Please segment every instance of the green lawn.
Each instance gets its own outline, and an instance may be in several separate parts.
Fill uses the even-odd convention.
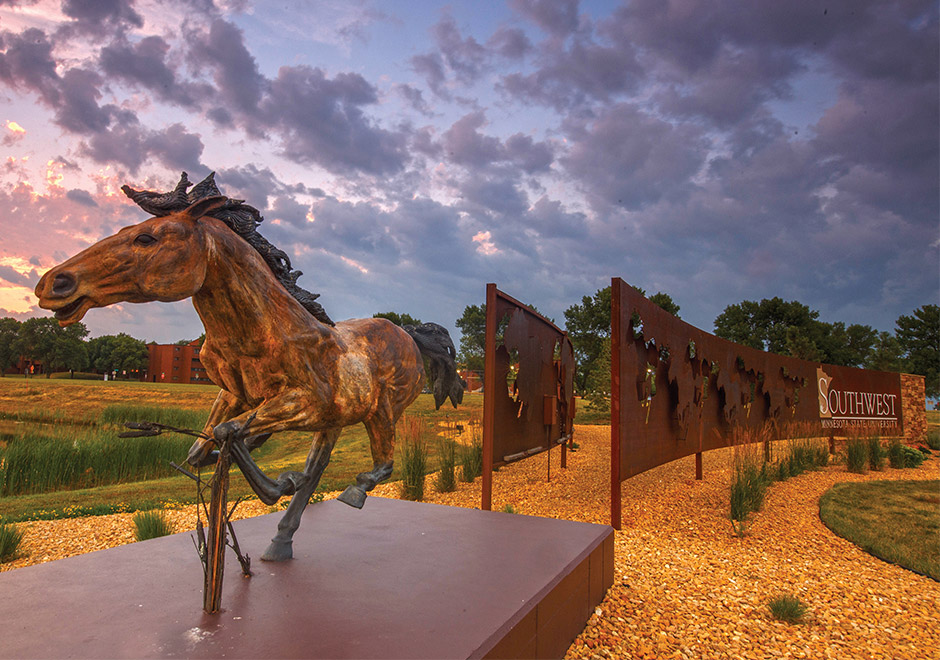
[[[0,449],[3,438],[29,425],[45,421],[44,429],[74,426],[73,422],[95,428],[100,434],[114,434],[116,428],[95,426],[99,415],[109,406],[116,404],[162,405],[207,412],[218,391],[215,386],[34,378],[7,378],[0,378]],[[121,505],[130,510],[153,508],[167,502],[188,503],[195,500],[195,486],[191,480],[179,475],[147,481],[116,484],[90,489],[62,491],[0,498],[0,519],[17,520],[45,511],[48,517],[72,508],[84,511]],[[362,424],[343,430],[320,485],[320,491],[341,490],[355,481],[355,475],[373,467],[368,437]],[[448,433],[447,428],[482,419],[482,395],[467,394],[458,410],[448,404],[435,412],[432,395],[422,394],[405,413],[423,418],[431,432],[429,439],[438,433]],[[261,468],[272,477],[286,470],[302,470],[310,446],[309,433],[285,432],[272,437],[255,455]],[[233,470],[229,496],[251,495],[250,489],[238,470]],[[431,469],[437,469],[436,442],[430,441],[429,446]],[[184,454],[176,462],[185,463]],[[393,479],[399,478],[397,467]]]
[[[820,518],[836,534],[849,540],[876,557],[926,575],[940,582],[940,480],[924,481],[878,481],[836,484],[820,498]]]

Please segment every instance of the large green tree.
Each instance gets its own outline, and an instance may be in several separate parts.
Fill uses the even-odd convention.
[[[460,345],[458,356],[458,361],[464,364],[469,370],[482,371],[484,367],[486,318],[486,307],[485,303],[481,305],[470,305],[466,306],[461,317],[456,320],[455,324],[461,332]]]
[[[414,317],[407,313],[398,313],[390,310],[389,312],[377,313],[373,315],[373,318],[384,318],[399,326],[403,326],[407,325],[418,326],[422,324],[421,320]]]
[[[829,323],[819,320],[819,312],[797,301],[785,301],[778,297],[759,301],[746,301],[728,306],[715,320],[715,334],[731,341],[765,351],[816,361],[845,366],[860,367],[867,364],[880,338],[878,332],[869,326],[856,324],[847,326],[841,322]]]
[[[88,334],[87,328],[79,322],[62,329],[54,318],[47,317],[41,318],[30,318],[20,324],[14,349],[18,355],[34,361],[42,362],[47,377],[57,369],[70,369],[81,370],[87,366],[88,357],[84,339]]]
[[[902,315],[896,321],[896,335],[901,348],[906,355],[908,367],[912,373],[924,375],[926,394],[932,397],[940,396],[940,306],[931,304],[915,309],[910,316]]]
[[[867,369],[891,372],[903,372],[908,371],[907,363],[899,341],[893,334],[885,331],[879,332],[870,352],[862,366]]]
[[[50,366],[49,372],[61,370],[80,371],[86,369],[89,363],[87,347],[85,340],[90,331],[81,323],[76,323],[64,328],[58,328],[54,335],[50,354],[48,360]]]
[[[564,311],[566,328],[574,350],[577,367],[575,378],[575,390],[583,393],[590,389],[589,380],[594,383],[603,383],[605,372],[609,382],[609,351],[611,300],[611,290],[609,286],[596,291],[593,296],[583,296],[580,304],[573,305]],[[677,316],[680,308],[668,293],[658,292],[648,299],[670,313]],[[635,287],[640,294],[646,296],[645,289]],[[605,342],[608,347],[606,363],[604,360]]]
[[[149,354],[146,343],[123,333],[116,335],[106,335],[95,338],[89,341],[89,356],[93,367],[98,371],[103,373],[115,371],[139,371],[147,368],[149,360]]]
[[[19,353],[16,349],[16,343],[19,331],[20,322],[13,318],[5,317],[0,319],[0,377],[2,377],[7,369],[16,364],[19,357]]]

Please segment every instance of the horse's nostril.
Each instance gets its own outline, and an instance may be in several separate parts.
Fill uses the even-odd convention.
[[[66,296],[72,293],[76,287],[76,280],[71,274],[65,273],[61,273],[56,275],[53,281],[52,293],[58,296]]]

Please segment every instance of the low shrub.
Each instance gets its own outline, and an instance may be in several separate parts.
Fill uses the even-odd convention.
[[[506,513],[513,514],[517,514],[518,512],[513,506],[512,504],[506,504],[501,510],[501,512]]]
[[[135,540],[142,541],[172,534],[172,527],[170,522],[166,517],[163,511],[157,510],[137,512],[132,518],[135,529]]]
[[[896,469],[913,468],[919,467],[925,461],[925,455],[919,451],[910,447],[903,445],[899,439],[895,437],[889,445],[887,453],[889,462],[891,467]]]
[[[864,438],[858,437],[851,437],[847,439],[846,448],[846,459],[847,469],[851,472],[862,474],[866,473],[868,469],[869,459],[869,448],[868,443]]]
[[[19,552],[23,537],[23,532],[17,529],[15,525],[6,523],[0,523],[0,563],[4,563],[17,557]]]
[[[933,428],[928,430],[926,437],[926,443],[928,447],[934,450],[940,450],[940,429]]]
[[[879,437],[872,436],[868,438],[868,448],[869,466],[872,471],[882,471],[885,465],[887,454],[882,445]]]
[[[781,595],[771,599],[768,603],[768,607],[773,617],[780,621],[793,624],[801,622],[808,609],[796,596],[788,595]]]
[[[456,488],[456,445],[454,441],[450,439],[443,438],[439,441],[438,448],[438,459],[440,468],[435,479],[435,486],[439,492],[453,492]]]

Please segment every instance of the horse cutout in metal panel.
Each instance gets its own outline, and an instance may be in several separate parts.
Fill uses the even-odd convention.
[[[422,350],[431,362],[436,406],[449,398],[455,407],[464,389],[455,369],[453,344],[444,328],[430,323],[407,331],[383,319],[353,319],[334,324],[320,307],[301,304],[285,287],[262,257],[262,251],[243,240],[230,224],[248,209],[257,210],[219,195],[211,176],[188,194],[186,175],[172,193],[140,193],[125,187],[126,193],[158,216],[120,230],[45,273],[35,289],[42,308],[52,310],[62,326],[80,321],[89,309],[124,302],[178,301],[191,297],[207,334],[199,357],[212,381],[221,388],[203,432],[208,438],[197,440],[189,452],[189,463],[199,466],[214,462],[212,445],[230,443],[232,456],[259,498],[270,505],[286,494],[293,496],[276,534],[261,559],[277,562],[292,557],[292,538],[305,507],[318,484],[343,427],[363,422],[370,438],[374,469],[360,474],[339,499],[360,509],[369,490],[392,474],[396,421],[421,392],[425,377]],[[311,430],[314,439],[303,472],[287,471],[274,480],[263,473],[249,454],[274,433],[287,430]],[[297,280],[287,260],[286,267],[290,284]]]

